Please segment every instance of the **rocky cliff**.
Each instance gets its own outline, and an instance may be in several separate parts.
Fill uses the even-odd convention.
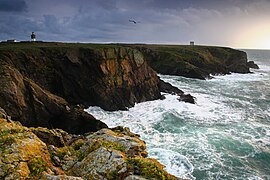
[[[98,46],[78,44],[46,43],[21,43],[17,44],[1,44],[0,51],[0,82],[1,86],[0,93],[1,97],[0,104],[15,120],[20,120],[24,126],[40,126],[52,128],[61,128],[69,132],[76,133],[84,133],[90,131],[95,131],[107,126],[90,115],[84,112],[81,105],[86,106],[95,105],[107,110],[114,110],[125,109],[132,106],[137,102],[139,102],[161,98],[159,86],[159,80],[156,73],[147,64],[142,53],[135,49],[126,47],[103,45]]]
[[[186,77],[191,78],[203,79],[210,78],[212,74],[228,74],[232,72],[239,73],[250,73],[249,68],[259,67],[252,63],[248,63],[247,58],[247,54],[242,51],[224,47],[198,46],[169,45],[131,45],[141,51],[145,55],[147,60],[151,67],[159,73],[163,74],[172,75],[177,75]]]
[[[95,179],[104,179],[113,180],[117,179],[129,180],[138,179],[142,180],[147,179],[178,179],[165,171],[163,166],[155,160],[150,158],[146,158],[147,155],[145,142],[139,139],[139,135],[130,132],[128,128],[118,127],[111,129],[104,129],[100,130],[95,133],[90,133],[84,136],[78,136],[69,134],[64,131],[59,129],[33,128],[27,128],[23,126],[18,122],[10,120],[6,113],[0,107],[0,179],[12,180],[15,179],[41,179],[46,180],[61,179],[72,180]]]
[[[114,110],[125,109],[132,106],[138,102],[162,98],[160,91],[178,95],[180,101],[195,103],[194,98],[190,95],[185,95],[183,91],[159,79],[155,71],[147,64],[149,63],[158,73],[179,75],[196,78],[203,79],[217,73],[225,74],[231,72],[248,73],[251,66],[256,67],[252,62],[247,64],[246,53],[227,48],[209,47],[196,47],[137,45],[113,45],[46,43],[22,43],[6,44],[2,43],[0,47],[0,108],[0,158],[0,179],[127,179],[177,179],[163,170],[163,166],[153,159],[146,158],[147,154],[145,144],[137,135],[130,132],[127,128],[119,127],[112,129],[108,129],[106,124],[96,119],[88,113],[84,112],[83,107],[91,105],[99,106],[107,110]]]
[[[160,91],[180,95],[179,99],[186,102],[195,103],[194,99],[191,95],[186,95],[180,90],[160,80],[153,69],[162,74],[179,75],[187,77],[203,79],[210,77],[210,74],[224,74],[232,72],[246,73],[250,72],[248,67],[257,67],[253,62],[247,63],[247,58],[246,53],[228,48],[216,47],[192,46],[139,45],[128,45],[112,44],[108,45],[96,44],[39,43],[0,43],[0,83],[1,87],[0,92],[0,106],[4,108],[15,120],[20,120],[24,126],[41,126],[51,128],[61,128],[72,133],[84,133],[90,131],[96,131],[107,126],[90,115],[84,112],[82,108],[92,105],[99,106],[106,110],[117,110],[132,107],[135,103],[162,98]]]

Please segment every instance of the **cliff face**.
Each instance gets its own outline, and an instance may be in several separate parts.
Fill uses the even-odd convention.
[[[1,61],[0,67],[1,65],[0,82],[1,86],[0,93],[0,106],[4,107],[7,112],[11,115],[13,119],[19,120],[26,126],[41,126],[50,128],[55,127],[61,128],[72,133],[83,133],[91,131],[96,131],[102,128],[107,127],[104,123],[95,119],[94,117],[83,111],[83,109],[72,106],[62,98],[53,94],[46,90],[42,88],[30,79],[24,76],[15,68],[11,65]]]
[[[136,103],[161,98],[160,91],[180,95],[179,101],[195,103],[194,98],[190,95],[186,95],[180,90],[160,80],[153,69],[162,74],[179,75],[194,78],[204,79],[210,76],[210,74],[225,74],[231,72],[248,73],[251,63],[247,64],[247,58],[245,52],[234,50],[229,48],[213,47],[187,46],[143,45],[114,45],[47,43],[16,43],[14,44],[0,44],[0,83],[1,87],[0,92],[0,105],[16,120],[20,120],[25,126],[41,126],[51,128],[61,128],[69,132],[76,133],[84,133],[90,131],[96,131],[107,126],[90,115],[84,112],[81,105],[86,106],[94,105],[99,106],[106,110],[114,110],[125,109],[132,106]],[[148,66],[150,64],[152,68]]]
[[[145,56],[151,67],[159,73],[163,74],[176,75],[184,76],[185,77],[202,79],[209,78],[211,74],[229,74],[230,72],[241,73],[249,73],[250,66],[247,61],[247,56],[245,52],[229,48],[221,47],[199,46],[180,46],[152,45],[139,45],[141,46],[136,46]]]
[[[147,64],[143,56],[138,50],[125,47],[112,46],[92,47],[76,45],[56,44],[44,43],[46,44],[19,44],[8,47],[4,46],[0,48],[0,81],[1,85],[0,94],[1,95],[0,104],[14,119],[19,120],[26,126],[30,126],[57,127],[73,133],[83,133],[89,131],[94,131],[107,126],[90,115],[84,112],[77,104],[81,104],[86,106],[93,105],[99,106],[107,110],[118,110],[133,106],[137,102],[157,99],[161,97],[159,86],[159,80],[155,72]]]
[[[54,94],[62,97],[72,104],[97,105],[107,110],[113,110],[124,109],[133,106],[135,102],[139,102],[148,100],[152,100],[161,96],[157,85],[158,79],[156,74],[146,63],[143,56],[138,50],[134,49],[118,47],[98,48],[76,47],[54,47],[36,47],[35,51],[27,49],[22,49],[18,52],[2,52],[2,57],[8,64],[12,64],[23,76],[32,80],[42,87]]]

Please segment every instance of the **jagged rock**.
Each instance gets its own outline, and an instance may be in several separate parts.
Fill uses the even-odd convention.
[[[172,94],[180,95],[184,94],[184,92],[176,87],[170,84],[171,83],[164,82],[164,81],[160,79],[159,84],[159,88],[161,92]]]
[[[30,128],[31,131],[40,139],[48,145],[53,145],[57,147],[62,147],[66,145],[72,138],[73,137],[66,132],[60,129],[52,129],[50,130],[46,128],[40,127],[36,127],[38,128]]]
[[[187,102],[190,103],[195,104],[195,98],[189,94],[184,94],[184,92],[176,87],[171,85],[170,83],[165,82],[162,80],[160,80],[159,84],[159,88],[161,92],[169,93],[170,94],[177,95],[179,96],[178,100],[181,101]]]
[[[257,64],[256,65],[254,61],[248,61],[248,63],[247,63],[249,68],[258,69],[259,69],[259,66]]]
[[[75,136],[75,140],[68,143],[64,143],[65,147],[57,147],[49,143],[58,144],[58,139],[56,142],[45,139],[48,137],[59,139],[60,133],[62,137],[73,137],[62,130],[49,130],[45,128],[27,128],[18,123],[0,118],[0,179],[42,179],[46,180],[57,179],[73,180],[88,179],[106,179],[110,180],[119,179],[175,179],[177,178],[167,173],[162,165],[153,159],[145,158],[147,154],[145,142],[139,139],[139,135],[130,132],[129,128],[119,127],[111,129],[103,129],[93,133],[89,133],[85,136]],[[46,141],[47,145],[38,138],[33,132],[43,137]]]
[[[184,93],[183,95],[179,95],[181,96],[177,99],[180,101],[189,102],[187,103],[195,104],[195,98],[189,94],[185,95]]]

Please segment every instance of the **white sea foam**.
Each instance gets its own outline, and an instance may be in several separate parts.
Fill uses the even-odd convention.
[[[153,158],[157,159],[159,161],[163,164],[167,164],[166,169],[169,173],[177,175],[183,178],[195,179],[191,174],[193,171],[193,166],[186,157],[178,153],[173,151],[160,148],[154,148],[149,150],[149,155]]]
[[[269,97],[269,78],[270,66],[259,64],[261,69],[255,71],[251,74],[234,74],[223,76],[217,76],[213,79],[204,81],[174,76],[158,75],[164,80],[192,95],[196,97],[196,104],[191,104],[178,101],[176,95],[165,94],[166,100],[157,100],[138,104],[126,111],[107,112],[98,107],[89,107],[86,111],[103,121],[110,127],[121,125],[129,127],[134,132],[140,134],[147,144],[147,150],[150,156],[157,159],[166,166],[167,171],[179,177],[186,178],[193,178],[193,170],[205,172],[208,179],[239,176],[238,178],[260,179],[255,172],[260,170],[254,170],[254,164],[250,167],[245,164],[247,158],[254,158],[255,155],[263,151],[270,152],[270,128],[269,123],[270,111],[266,103]],[[235,163],[239,162],[239,167],[230,167],[230,162]],[[262,101],[263,109],[255,101]]]

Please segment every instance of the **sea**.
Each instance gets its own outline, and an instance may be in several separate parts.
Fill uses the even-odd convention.
[[[270,180],[270,50],[244,50],[248,55],[248,59],[258,64],[261,69],[250,69],[254,73],[244,74],[233,73],[229,75],[216,76],[212,79],[206,80],[199,80],[177,76],[159,75],[163,80],[196,97],[196,104],[191,104],[178,101],[176,95],[164,94],[167,99],[138,103],[127,111],[116,111],[112,112],[106,111],[98,107],[89,107],[86,111],[90,113],[107,124],[109,127],[122,126],[128,127],[134,132],[140,135],[147,145],[147,149],[149,156],[155,158],[165,166],[168,172],[180,178],[204,180],[213,179]]]

